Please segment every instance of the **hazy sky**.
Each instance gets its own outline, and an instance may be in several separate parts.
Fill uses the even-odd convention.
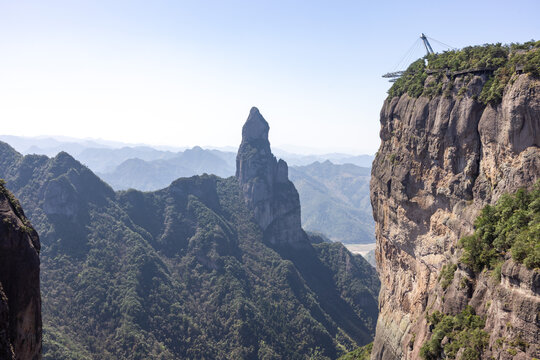
[[[318,152],[339,151],[374,153],[378,148],[379,112],[389,85],[380,75],[393,69],[421,33],[456,47],[495,42],[521,42],[540,37],[540,1],[309,1],[203,1],[86,1],[0,0],[0,134],[23,135],[60,135],[178,146],[208,145],[219,146],[238,146],[242,127],[251,107],[256,105],[271,125],[271,144],[292,150],[296,147]]]

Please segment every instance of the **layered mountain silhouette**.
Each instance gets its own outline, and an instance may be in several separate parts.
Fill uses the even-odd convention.
[[[369,196],[370,165],[373,157],[365,155],[353,156],[342,154],[308,155],[298,155],[279,151],[289,164],[289,176],[299,193],[302,207],[302,225],[306,230],[325,233],[331,240],[346,243],[375,243],[374,224]],[[0,136],[15,147],[27,153],[33,151],[56,155],[60,149],[67,148],[72,156],[88,167],[115,190],[127,190],[131,188],[144,191],[154,191],[168,187],[176,178],[200,175],[206,173],[226,177],[234,175],[236,170],[236,153],[228,151],[205,149],[198,146],[178,152],[159,150],[146,146],[113,148],[97,147],[106,145],[87,141],[80,144],[72,142],[61,142],[50,139],[37,139],[35,143],[43,147],[31,146],[33,139],[10,136]]]
[[[146,191],[150,191],[160,189],[169,185],[174,180],[180,177],[187,177],[204,173],[213,174],[223,177],[228,177],[234,174],[235,168],[235,154],[216,150],[209,150],[195,147],[173,155],[174,156],[151,160],[145,160],[137,157],[128,159],[122,162],[111,171],[97,174],[115,189],[126,190],[131,188]],[[87,152],[80,155],[87,154]]]
[[[222,178],[206,175],[178,179],[164,189],[152,192],[132,190],[116,192],[91,171],[64,151],[52,158],[38,155],[23,156],[5,143],[0,143],[0,176],[19,198],[41,239],[44,359],[166,359],[189,358],[212,359],[302,359],[311,355],[335,358],[343,352],[372,341],[377,314],[378,279],[373,268],[361,257],[351,255],[341,244],[313,241],[300,227],[300,206],[298,193],[288,178],[287,163],[272,156],[268,139],[268,125],[255,107],[244,126],[243,137],[237,159],[237,177]]]

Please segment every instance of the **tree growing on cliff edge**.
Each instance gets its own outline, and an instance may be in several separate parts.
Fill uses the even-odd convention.
[[[447,75],[447,71],[452,73],[470,70],[479,70],[484,69],[490,73],[480,92],[476,97],[479,101],[485,104],[498,104],[502,99],[504,88],[512,80],[514,75],[520,73],[526,73],[536,77],[540,77],[540,41],[532,41],[520,44],[519,43],[504,45],[500,43],[466,47],[460,50],[446,51],[440,54],[430,54],[412,63],[404,73],[393,85],[388,92],[390,98],[402,95],[406,93],[410,96],[416,98],[422,96],[432,97],[444,94],[444,90],[452,90],[455,75]],[[428,71],[438,80],[434,82],[427,81]],[[448,77],[448,81],[443,81],[444,77]]]
[[[529,268],[540,268],[540,182],[529,192],[523,189],[518,190],[515,194],[503,194],[494,206],[486,205],[475,222],[475,231],[473,235],[462,238],[460,244],[464,250],[461,261],[470,267],[476,272],[481,272],[484,268],[493,269],[504,259],[507,254],[511,254],[512,258],[516,261],[523,264]]]

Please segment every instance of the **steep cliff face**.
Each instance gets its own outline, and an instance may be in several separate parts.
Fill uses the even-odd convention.
[[[236,176],[240,183],[247,205],[254,213],[255,219],[264,231],[265,239],[272,244],[280,246],[289,245],[296,248],[310,246],[306,235],[301,227],[300,206],[299,196],[293,184],[288,178],[288,165],[283,159],[277,160],[271,151],[268,138],[269,126],[257,108],[253,107],[242,129],[242,141],[237,156],[237,165]]]
[[[18,202],[4,186],[0,183],[0,323],[0,359],[41,359],[41,302],[39,280],[39,253],[40,245],[38,236],[27,220]]]
[[[372,168],[371,193],[377,240],[376,254],[377,266],[381,281],[380,310],[372,359],[418,359],[421,346],[431,335],[426,316],[436,310],[455,315],[470,304],[479,316],[485,317],[490,341],[482,358],[509,359],[517,351],[516,360],[540,356],[539,342],[540,283],[538,270],[530,270],[508,258],[502,267],[501,282],[494,282],[488,274],[471,274],[458,262],[462,252],[457,243],[460,238],[473,232],[473,223],[481,208],[496,201],[504,193],[513,192],[522,187],[532,187],[540,177],[540,81],[527,74],[515,74],[504,90],[502,101],[495,105],[486,105],[478,101],[478,95],[488,79],[487,74],[468,74],[455,77],[450,85],[449,79],[428,76],[424,85],[437,81],[447,90],[444,95],[412,97],[407,94],[387,98],[381,112],[381,145]],[[457,269],[449,286],[443,289],[437,279],[444,264],[457,263]],[[518,337],[527,344],[510,351],[508,344]]]

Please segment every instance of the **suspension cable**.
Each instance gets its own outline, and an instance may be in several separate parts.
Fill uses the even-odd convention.
[[[395,70],[399,70],[402,65],[404,62],[404,60],[409,58],[413,52],[414,49],[418,43],[419,43],[420,39],[417,39],[405,54],[399,62],[398,62],[394,68],[394,72]]]
[[[450,45],[444,43],[433,38],[425,36],[428,38],[428,39],[437,43],[444,46],[445,47],[452,50],[455,50],[458,49]]]
[[[410,53],[410,54],[406,61],[403,65],[407,68],[410,63],[418,58],[418,54],[422,54],[423,52],[423,45],[422,41],[418,41],[417,43],[414,51]]]

